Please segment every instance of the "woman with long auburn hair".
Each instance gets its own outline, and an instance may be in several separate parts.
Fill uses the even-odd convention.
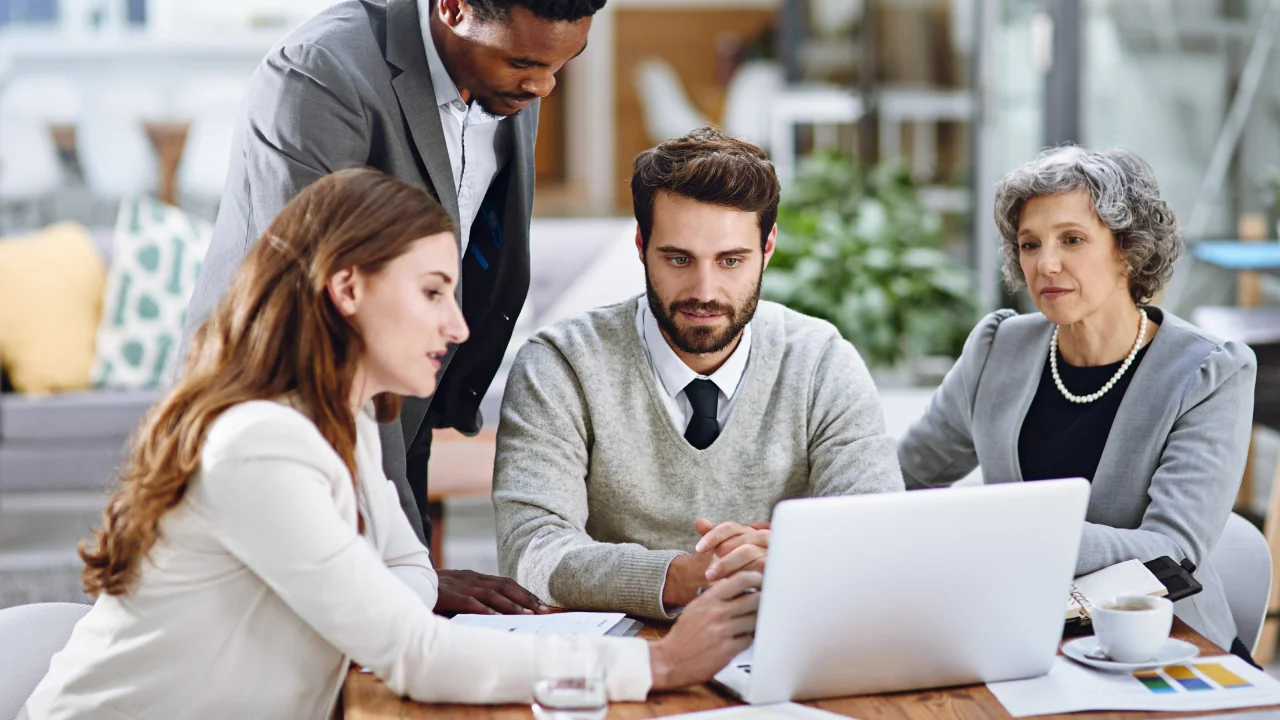
[[[178,384],[145,418],[95,539],[82,545],[85,590],[98,598],[23,709],[24,718],[324,718],[332,715],[349,663],[368,665],[393,691],[421,701],[492,703],[528,701],[535,669],[532,638],[458,626],[432,614],[438,585],[427,551],[414,534],[382,469],[377,421],[395,417],[399,395],[430,396],[448,344],[465,342],[468,332],[455,298],[460,261],[449,217],[426,192],[373,170],[345,170],[319,180],[290,202],[248,254],[226,297],[195,337]],[[599,638],[610,698],[639,701],[649,692],[706,681],[751,641],[761,575],[745,572],[720,582],[691,604],[663,640]]]

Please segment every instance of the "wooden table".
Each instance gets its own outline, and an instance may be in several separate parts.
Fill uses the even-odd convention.
[[[966,720],[1010,717],[984,685],[826,700],[805,704],[861,720],[905,720],[941,718],[962,718]],[[533,716],[528,705],[485,706],[447,705],[425,705],[396,696],[371,674],[360,673],[354,666],[348,676],[342,697],[345,720],[526,720]],[[611,703],[609,710],[609,720],[630,720],[729,707],[740,703],[707,685],[683,691],[652,694],[645,703]],[[1067,720],[1136,720],[1140,718],[1183,717],[1208,713],[1096,712],[1054,716]],[[1225,653],[1180,621],[1176,619],[1172,636],[1198,645],[1202,655],[1219,655]],[[640,637],[653,639],[661,636],[666,630],[647,626]]]

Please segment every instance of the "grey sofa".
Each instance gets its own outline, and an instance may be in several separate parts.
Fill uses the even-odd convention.
[[[36,399],[9,392],[0,392],[0,493],[101,489],[109,486],[121,462],[128,437],[158,397],[158,392],[91,391],[62,394]],[[602,220],[597,224],[537,218],[531,229],[532,264],[527,323],[514,337],[505,363],[481,406],[486,422],[497,423],[505,374],[511,360],[530,332],[547,320],[545,314],[569,286],[613,243],[631,244],[634,231],[630,221]],[[111,256],[111,229],[92,232],[95,243],[109,264]]]
[[[98,489],[109,486],[121,461],[126,440],[157,396],[152,391],[89,391],[34,398],[11,392],[0,394],[0,492],[37,492]]]
[[[38,492],[103,489],[110,485],[121,462],[126,441],[158,395],[153,391],[84,391],[34,398],[16,392],[0,377],[0,493],[19,492]],[[95,243],[109,264],[111,256],[111,229],[92,231]]]

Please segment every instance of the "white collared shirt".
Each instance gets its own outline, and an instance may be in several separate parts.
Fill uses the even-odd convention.
[[[481,204],[493,180],[506,163],[510,155],[511,139],[509,123],[502,122],[503,118],[485,113],[477,102],[463,103],[455,83],[444,66],[430,32],[431,2],[420,2],[419,6],[421,28],[433,87],[440,114],[443,133],[448,152],[458,204],[462,251],[467,249],[471,229]]]
[[[683,434],[693,416],[693,410],[684,388],[695,379],[708,379],[719,388],[717,415],[718,424],[722,430],[736,400],[736,394],[746,370],[752,341],[751,322],[743,330],[741,341],[727,360],[710,376],[699,375],[684,363],[667,342],[648,304],[647,297],[642,294],[637,301],[636,326],[661,396],[674,426]]]

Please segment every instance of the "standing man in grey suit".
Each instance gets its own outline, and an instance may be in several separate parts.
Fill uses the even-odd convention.
[[[285,37],[260,64],[248,89],[214,235],[188,313],[188,334],[206,319],[227,288],[244,255],[287,201],[319,177],[345,167],[370,166],[429,189],[453,219],[462,259],[461,303],[472,337],[446,357],[438,390],[430,401],[406,397],[400,421],[382,427],[384,468],[399,490],[402,506],[425,544],[432,532],[427,516],[427,465],[433,428],[452,427],[471,435],[480,429],[479,404],[496,373],[527,294],[529,282],[529,227],[534,191],[534,149],[540,99],[553,90],[556,72],[585,48],[591,17],[606,0],[343,0]],[[510,580],[464,571],[441,570],[438,612],[521,613],[546,611],[537,598]]]

